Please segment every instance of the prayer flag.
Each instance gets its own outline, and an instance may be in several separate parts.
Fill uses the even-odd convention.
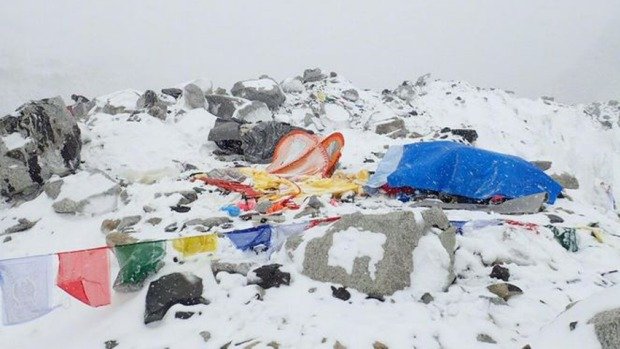
[[[110,281],[109,260],[107,247],[94,249],[62,253],[58,253],[59,261],[59,269],[57,279],[57,285],[69,294],[86,304],[95,307],[106,305],[110,304],[111,299],[110,290]]]

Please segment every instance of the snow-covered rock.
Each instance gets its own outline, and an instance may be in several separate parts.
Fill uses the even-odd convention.
[[[279,85],[274,80],[266,78],[261,79],[240,81],[240,82],[235,83],[231,90],[232,95],[254,101],[259,101],[263,102],[271,109],[276,109],[284,102],[286,98]]]

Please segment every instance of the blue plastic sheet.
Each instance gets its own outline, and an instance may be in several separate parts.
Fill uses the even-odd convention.
[[[235,231],[227,233],[226,235],[238,249],[244,250],[253,249],[260,246],[264,246],[265,250],[269,248],[271,243],[271,237],[272,231],[270,225],[263,225],[257,227]]]
[[[480,200],[487,199],[495,195],[502,195],[508,198],[515,198],[544,192],[548,194],[548,203],[552,204],[562,190],[562,186],[532,164],[525,160],[518,157],[489,151],[458,143],[446,141],[435,141],[409,144],[402,146],[402,154],[399,150],[391,153],[396,156],[401,153],[400,161],[394,167],[395,159],[389,158],[386,164],[382,161],[377,170],[391,187],[410,187],[418,189],[430,190]],[[370,182],[376,186],[382,178],[371,178]],[[391,172],[386,178],[384,172]]]

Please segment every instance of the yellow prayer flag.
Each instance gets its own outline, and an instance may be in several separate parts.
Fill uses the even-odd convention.
[[[185,257],[191,256],[200,253],[215,252],[217,248],[217,243],[218,239],[217,234],[210,234],[206,235],[179,238],[172,241],[173,248],[180,253]]]

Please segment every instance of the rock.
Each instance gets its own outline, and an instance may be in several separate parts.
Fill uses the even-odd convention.
[[[407,102],[411,101],[415,98],[416,94],[416,93],[414,88],[409,81],[404,81],[403,83],[394,90],[394,95],[403,100]]]
[[[214,94],[210,94],[205,97],[208,104],[207,109],[210,113],[220,118],[227,120],[232,120],[234,117],[237,110],[242,106],[248,103],[248,100],[240,98],[223,95]]]
[[[497,283],[499,284],[494,284],[487,287],[490,292],[496,295],[506,301],[516,295],[520,295],[524,292],[518,287],[509,283]]]
[[[104,219],[102,222],[101,227],[100,229],[102,233],[107,234],[117,229],[117,228],[120,223],[120,219]]]
[[[117,208],[120,190],[120,186],[106,175],[100,172],[90,172],[82,171],[74,175],[65,177],[61,192],[52,206],[55,212],[62,214],[72,214],[83,213],[95,215],[110,212]]]
[[[48,182],[43,185],[43,189],[47,196],[51,198],[52,199],[57,199],[57,198],[60,193],[62,186],[63,182],[64,183],[62,179],[61,179],[53,181],[49,182]]]
[[[373,344],[373,349],[389,349],[388,346],[379,341],[375,341]]]
[[[12,239],[12,237],[11,236],[7,236],[3,239],[3,243],[6,243],[11,241]]]
[[[588,324],[594,324],[594,328],[597,338],[601,345],[602,349],[615,349],[620,348],[620,308],[616,308],[614,309],[605,311],[598,313],[588,321]]]
[[[120,221],[117,227],[118,231],[124,231],[128,230],[135,225],[140,221],[142,217],[139,215],[134,215],[136,216],[131,216],[123,217]]]
[[[532,161],[531,163],[540,169],[540,170],[545,171],[551,168],[552,164],[552,162],[550,161]]]
[[[201,108],[205,108],[205,101],[206,103],[205,95],[201,88],[194,84],[190,83],[184,87],[184,93],[183,93],[185,100],[186,105],[191,109]]]
[[[159,119],[164,120],[167,115],[167,104],[160,100],[154,91],[148,90],[137,100],[136,105],[136,109],[146,109],[148,114]]]
[[[407,130],[405,126],[404,120],[400,118],[394,118],[390,120],[392,121],[385,122],[377,125],[375,131],[377,134],[384,135],[388,135],[393,138],[403,137],[407,135]]]
[[[179,88],[165,88],[161,90],[161,93],[172,97],[175,99],[178,99],[182,94],[183,92],[184,91]]]
[[[162,218],[158,217],[153,217],[146,220],[146,223],[150,224],[154,226],[160,224],[162,220]]]
[[[321,201],[320,201],[316,195],[313,195],[309,197],[308,201],[307,206],[311,207],[315,209],[319,209],[325,206],[324,205]]]
[[[146,297],[146,303],[144,317],[144,323],[146,324],[163,319],[169,308],[176,304],[181,304],[186,306],[209,303],[202,297],[203,287],[202,279],[190,273],[173,273],[161,277],[150,283]]]
[[[90,101],[83,96],[78,96],[82,98],[73,99],[77,102],[68,108],[73,117],[77,119],[85,119],[90,111],[96,106],[96,101]],[[75,94],[71,97],[76,96]]]
[[[569,326],[570,331],[576,330],[574,329],[577,327],[578,321],[574,321],[570,323]]]
[[[477,341],[485,343],[496,344],[497,342],[490,336],[486,334],[482,333],[481,333],[476,336]]]
[[[193,219],[186,221],[183,225],[183,229],[186,227],[198,225],[205,227],[208,230],[214,227],[233,222],[229,217],[212,217],[210,218],[199,218]]]
[[[315,68],[313,69],[306,69],[303,74],[303,82],[307,83],[308,82],[314,82],[322,80],[326,78],[326,75],[322,73],[321,69],[319,68]]]
[[[551,224],[559,223],[563,223],[564,221],[564,219],[557,215],[553,214],[546,214],[547,218],[548,217]]]
[[[272,341],[266,344],[267,347],[270,347],[274,349],[279,349],[280,347],[280,346],[279,342],[275,341]]]
[[[272,121],[269,122],[262,122],[255,125],[241,136],[241,150],[246,161],[254,163],[270,163],[272,159],[275,148],[281,138],[296,128],[287,123]]]
[[[301,272],[314,280],[338,284],[355,289],[366,294],[381,297],[392,294],[396,291],[404,289],[412,284],[411,275],[414,268],[413,253],[421,238],[426,234],[431,234],[431,224],[446,228],[443,240],[435,235],[445,250],[445,258],[450,260],[448,270],[445,270],[445,281],[439,287],[447,287],[454,279],[452,267],[454,250],[454,230],[441,210],[436,211],[440,213],[432,213],[424,223],[417,223],[413,212],[391,212],[386,214],[368,215],[357,213],[344,215],[327,229],[324,235],[307,241],[303,254],[295,253],[298,258],[303,258]],[[364,253],[354,258],[350,272],[341,266],[335,266],[328,263],[330,251],[334,246],[335,236],[349,230],[352,235],[343,235],[342,239],[377,239],[376,244],[382,247],[382,258],[371,265],[371,256]],[[285,244],[287,249],[298,249],[304,245],[290,238]],[[443,221],[433,215],[443,215]],[[433,218],[437,222],[430,222]],[[355,244],[355,240],[348,243]],[[375,252],[366,252],[375,255]],[[429,236],[432,242],[433,237]]]
[[[499,279],[504,281],[508,281],[510,276],[510,273],[508,268],[503,267],[500,265],[495,265],[492,270],[491,274],[489,276],[492,278]]]
[[[258,212],[261,214],[266,214],[270,207],[271,208],[273,205],[273,203],[269,201],[265,200],[266,201],[260,201],[257,203],[256,210]]]
[[[203,331],[199,332],[199,334],[203,339],[205,343],[209,341],[211,337],[211,333],[208,331]]]
[[[244,276],[247,276],[253,264],[244,262],[240,263],[235,263],[221,262],[216,260],[211,263],[211,268],[214,275],[216,275],[220,272],[226,272],[232,274],[240,274]]]
[[[333,349],[347,349],[347,347],[343,345],[338,341],[337,340],[333,346]]]
[[[167,232],[173,232],[177,230],[178,228],[176,221],[175,223],[170,224],[164,228],[164,231]]]
[[[463,139],[472,144],[477,140],[478,136],[477,131],[473,129],[451,129],[451,133],[454,135],[462,137]]]
[[[274,81],[270,79],[260,79],[256,80],[248,80],[235,83],[230,93],[234,96],[243,98],[254,101],[260,101],[265,103],[270,109],[274,110],[284,103],[286,98],[278,84]]]
[[[174,206],[171,206],[170,209],[175,212],[180,213],[185,213],[190,211],[191,209],[191,207],[182,205],[178,205]]]
[[[301,93],[305,91],[305,86],[303,85],[302,78],[300,77],[297,77],[293,78],[289,78],[284,80],[280,85],[282,89],[285,93]]]
[[[353,89],[349,89],[342,92],[342,97],[346,100],[353,102],[354,102],[358,101],[359,97],[359,94],[357,90]]]
[[[139,240],[126,233],[115,231],[111,232],[106,235],[106,242],[107,246],[111,247],[130,244],[138,242]]]
[[[342,287],[336,288],[335,286],[331,286],[332,294],[333,297],[346,301],[350,299],[351,295],[349,291],[344,287]]]
[[[8,228],[2,233],[1,232],[0,236],[3,235],[9,234],[26,231],[27,230],[33,227],[38,221],[31,221],[25,218],[19,218],[18,220],[18,224],[15,225]]]
[[[266,122],[273,121],[273,114],[266,104],[262,102],[258,101],[254,101],[245,104],[237,109],[235,115],[234,113],[234,118],[241,121],[254,123],[259,122]]]
[[[175,318],[184,320],[187,319],[191,318],[194,314],[195,316],[195,312],[185,311],[179,311],[175,312]]]
[[[65,176],[76,171],[80,163],[81,141],[81,133],[75,119],[69,113],[64,103],[60,97],[28,102],[17,109],[15,113],[0,118],[0,195],[10,198],[17,197],[30,198],[39,193],[42,185],[53,175]]]
[[[427,292],[422,295],[421,300],[424,304],[430,304],[433,300],[434,302],[434,297],[429,293]]]
[[[252,272],[259,280],[250,280],[255,284],[256,284],[264,289],[268,289],[274,287],[280,287],[280,285],[290,285],[290,273],[280,271],[281,264],[271,264],[269,265],[265,265],[253,270]]]
[[[118,346],[119,344],[117,340],[109,340],[104,343],[105,347],[105,349],[112,349]]]
[[[579,189],[579,183],[576,177],[568,173],[564,172],[561,175],[553,174],[550,176],[559,183],[565,189]]]

